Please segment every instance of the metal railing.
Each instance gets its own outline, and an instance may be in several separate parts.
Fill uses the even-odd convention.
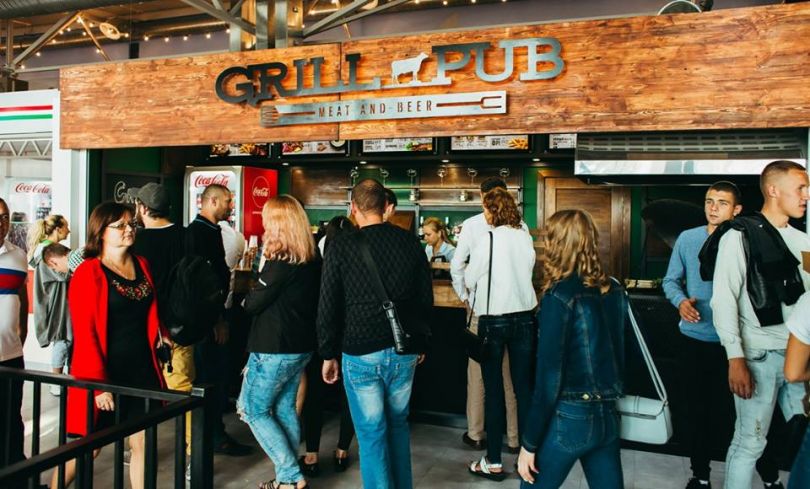
[[[186,413],[192,412],[190,485],[191,489],[213,489],[213,420],[211,415],[212,391],[208,386],[195,387],[189,392],[137,388],[78,379],[70,376],[0,366],[0,382],[4,382],[11,393],[13,383],[28,382],[33,384],[32,409],[31,457],[8,466],[8,460],[0,460],[0,488],[9,487],[39,489],[41,474],[58,466],[58,489],[65,489],[65,462],[76,459],[75,489],[91,489],[93,485],[93,451],[114,443],[113,489],[124,489],[124,449],[123,442],[126,437],[145,430],[145,489],[156,489],[158,464],[157,449],[157,425],[175,418],[174,477],[174,488],[179,489],[185,488],[186,452],[185,444]],[[120,410],[115,410],[115,425],[93,432],[94,391],[113,393],[115,405],[119,407],[122,396],[143,399],[145,410],[143,415],[127,420],[120,420]],[[60,385],[58,444],[55,448],[40,453],[42,384]],[[87,391],[88,432],[86,436],[67,442],[66,420],[67,416],[67,387],[81,388]],[[12,396],[0,401],[6,404],[6,419],[1,420],[4,434],[0,443],[4,443],[6,458],[10,456],[10,428],[12,420]]]

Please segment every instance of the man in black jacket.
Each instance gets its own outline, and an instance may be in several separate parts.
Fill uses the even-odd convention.
[[[331,384],[338,380],[338,356],[342,350],[342,369],[347,396],[359,443],[363,487],[407,489],[412,488],[409,430],[407,418],[415,367],[422,358],[430,335],[428,320],[433,301],[431,278],[428,263],[416,236],[382,221],[386,203],[385,189],[379,182],[369,179],[360,182],[353,188],[351,211],[360,229],[357,233],[341,233],[330,245],[330,254],[324,265],[317,322],[320,355],[324,358],[323,373],[324,381]],[[397,355],[391,326],[382,307],[382,300],[370,279],[376,272],[366,267],[357,236],[365,241],[378,271],[388,299],[394,302],[402,327],[409,336],[409,354]]]
[[[194,353],[196,372],[196,382],[200,384],[209,383],[215,386],[215,398],[214,449],[215,453],[236,456],[248,455],[252,450],[248,446],[237,443],[225,431],[221,416],[227,402],[226,391],[228,353],[225,346],[229,338],[229,325],[221,316],[210,337],[203,340],[195,346]],[[190,241],[189,247],[194,253],[208,260],[219,279],[223,291],[222,298],[227,297],[230,284],[230,270],[225,261],[225,251],[219,221],[227,220],[231,213],[232,197],[230,190],[223,185],[213,184],[206,187],[201,196],[201,209],[199,215],[187,227],[187,237]]]

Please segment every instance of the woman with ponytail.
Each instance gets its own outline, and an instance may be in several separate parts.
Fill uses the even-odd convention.
[[[580,460],[589,488],[623,489],[619,441],[619,425],[615,402],[623,394],[624,326],[628,308],[626,296],[618,282],[607,277],[599,257],[598,234],[592,218],[581,210],[564,210],[554,214],[547,221],[545,231],[542,287],[543,296],[538,316],[538,344],[534,393],[521,437],[521,450],[518,460],[518,471],[522,480],[521,488],[533,487],[548,489],[560,487],[576,461]]]
[[[72,332],[70,326],[69,311],[67,299],[68,276],[51,269],[43,259],[43,249],[49,245],[66,239],[70,232],[67,220],[62,215],[51,215],[36,221],[28,231],[28,250],[29,265],[34,269],[33,304],[35,331],[39,345],[44,348],[51,344],[51,366],[54,373],[62,373],[64,368],[68,365],[72,346]],[[53,395],[60,395],[59,387],[54,385],[49,389]]]

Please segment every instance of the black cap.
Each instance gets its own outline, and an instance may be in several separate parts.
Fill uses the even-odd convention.
[[[169,212],[170,203],[168,194],[163,186],[153,182],[151,182],[138,189],[135,195],[136,199],[149,209],[165,214]]]

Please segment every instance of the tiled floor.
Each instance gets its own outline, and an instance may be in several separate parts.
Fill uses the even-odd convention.
[[[471,450],[461,443],[462,430],[415,423],[412,427],[412,457],[415,489],[457,489],[518,488],[518,477],[513,472],[505,481],[498,483],[477,478],[467,473],[465,465],[482,454]],[[683,458],[637,451],[623,450],[622,459],[626,489],[683,489],[689,476],[689,461]],[[254,454],[244,458],[215,457],[215,488],[255,488],[260,481],[273,479],[273,466],[257,446],[248,428],[232,413],[227,415],[227,429],[238,440],[256,447]],[[325,425],[321,447],[322,461],[321,476],[312,480],[309,486],[315,489],[361,489],[359,465],[354,462],[344,474],[335,474],[331,468],[331,454],[338,435],[338,419],[334,417]],[[159,431],[159,488],[172,488],[174,437],[171,424],[167,423]],[[45,391],[43,396],[42,441],[43,449],[54,447],[56,438],[57,400]],[[112,449],[105,449],[95,464],[95,488],[111,487],[112,469]],[[580,467],[576,465],[563,486],[564,489],[585,489],[589,487]],[[722,488],[723,463],[714,462],[711,482],[715,488]],[[31,434],[29,398],[25,405],[27,435]],[[515,455],[504,455],[504,465],[511,473]],[[354,442],[350,451],[353,459],[357,461],[357,448]],[[758,489],[763,486],[757,477],[753,487]],[[782,481],[786,483],[788,474],[782,473]]]

